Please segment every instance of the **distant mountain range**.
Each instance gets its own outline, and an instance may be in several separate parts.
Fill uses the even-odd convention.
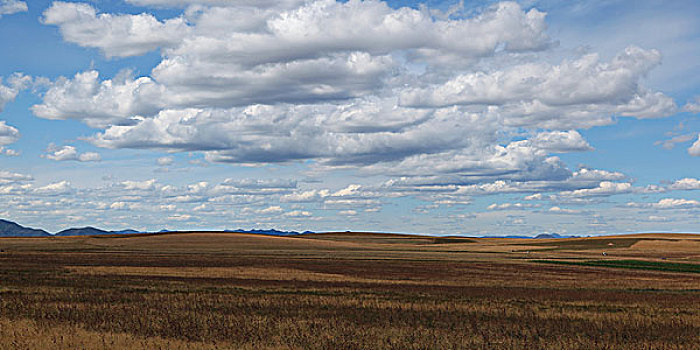
[[[85,227],[66,229],[52,235],[47,231],[25,227],[10,221],[0,219],[0,237],[30,237],[63,236],[89,236],[102,235],[125,234],[140,234],[145,232],[128,229],[117,231],[109,231],[89,226]],[[313,233],[312,231],[296,232],[298,231],[282,231],[274,229],[254,229],[250,230],[239,229],[235,230],[224,230],[224,232],[234,232],[278,236],[289,236]],[[162,230],[157,233],[178,232],[177,231]]]
[[[0,237],[34,237],[67,236],[83,236],[94,235],[117,234],[129,234],[142,233],[134,230],[108,231],[92,227],[72,228],[61,231],[53,235],[44,230],[25,227],[11,221],[0,219]]]
[[[51,236],[48,232],[38,229],[34,229],[22,226],[16,223],[9,221],[0,219],[0,237],[40,237]]]
[[[543,233],[533,237],[531,236],[518,235],[498,236],[483,236],[480,238],[506,238],[529,239],[554,239],[573,238],[577,238],[581,236],[570,235],[568,236],[561,235],[554,233]]]
[[[269,229],[265,230],[259,229],[246,230],[242,229],[238,229],[236,230],[226,230],[223,232],[234,232],[254,234],[270,235],[277,236],[289,236],[307,234],[316,233],[312,231],[296,232],[298,231],[281,231],[274,229]]]
[[[88,236],[103,235],[126,234],[134,234],[149,233],[130,229],[116,231],[108,231],[93,227],[69,228],[52,235],[44,230],[25,227],[10,221],[0,219],[0,237],[30,237],[65,236]],[[222,232],[233,232],[254,234],[276,236],[292,236],[316,233],[312,231],[305,231],[301,232],[293,231],[282,231],[274,229],[252,229],[250,230],[239,229],[235,230],[225,230]],[[554,233],[549,233],[545,234],[540,234],[534,237],[528,236],[513,235],[509,236],[485,236],[482,238],[503,238],[546,239],[573,238],[579,236],[565,236]],[[157,233],[178,232],[177,231],[162,230]]]
[[[72,228],[61,231],[55,234],[55,236],[89,236],[96,235],[119,234],[131,234],[144,233],[138,231],[129,229],[125,230],[117,231],[107,231],[100,229],[87,226],[89,227],[76,228]]]
[[[540,234],[534,237],[534,239],[552,239],[571,238],[578,238],[579,236],[570,235],[566,236],[561,235],[554,233],[546,234],[542,233],[544,234]]]

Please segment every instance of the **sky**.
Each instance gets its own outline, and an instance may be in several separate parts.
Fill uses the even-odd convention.
[[[105,229],[170,230],[275,229],[305,231],[370,231],[479,236],[556,234],[582,236],[631,232],[700,232],[700,2],[693,0],[488,1],[178,0],[98,0],[88,1],[0,0],[0,218],[55,232],[69,227],[96,226]]]

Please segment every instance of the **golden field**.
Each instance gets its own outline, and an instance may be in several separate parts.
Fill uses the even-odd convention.
[[[436,237],[362,233],[329,233],[290,237],[273,237],[234,233],[193,232],[146,235],[90,237],[0,238],[0,349],[505,349],[700,349],[700,235],[652,234],[586,238],[529,240],[519,239]]]

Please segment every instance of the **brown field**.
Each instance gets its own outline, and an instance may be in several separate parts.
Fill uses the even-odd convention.
[[[0,238],[0,343],[0,349],[486,349],[700,349],[700,235],[654,234],[551,240],[497,239],[410,236],[360,233],[331,233],[292,237],[272,237],[231,233],[181,233],[173,234],[98,237]]]

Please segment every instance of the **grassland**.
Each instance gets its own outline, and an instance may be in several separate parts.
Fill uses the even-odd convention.
[[[534,260],[534,262],[551,263],[556,264],[569,265],[592,266],[605,267],[622,268],[646,270],[653,270],[673,272],[677,272],[700,273],[700,264],[684,263],[654,262],[656,261],[624,260],[603,260],[581,261],[542,260]]]
[[[230,233],[191,233],[135,236],[0,239],[0,349],[376,349],[700,349],[700,275],[694,270],[700,263],[700,235],[644,235],[556,240],[472,239],[341,233],[309,235],[302,238],[270,237]]]

